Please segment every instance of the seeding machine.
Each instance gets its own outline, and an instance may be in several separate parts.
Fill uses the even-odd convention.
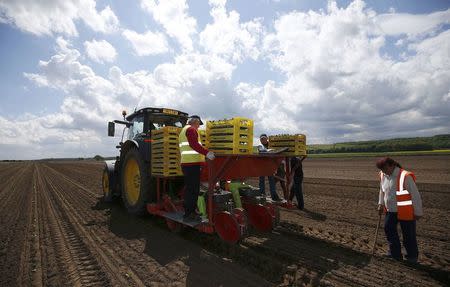
[[[198,221],[183,221],[183,196],[185,189],[180,164],[180,156],[178,144],[178,135],[188,118],[188,114],[177,110],[160,108],[143,108],[130,115],[123,114],[123,120],[117,120],[108,123],[108,136],[115,136],[115,124],[125,125],[122,134],[122,140],[116,147],[121,151],[114,161],[106,161],[102,182],[105,202],[120,197],[129,213],[142,214],[146,212],[164,218],[170,230],[179,231],[186,227],[191,227],[206,233],[216,233],[226,242],[235,243],[245,236],[249,226],[261,231],[269,231],[276,226],[279,220],[279,204],[261,195],[259,189],[243,183],[246,178],[273,175],[282,161],[286,160],[287,175],[286,179],[289,186],[289,162],[287,157],[303,153],[306,147],[300,137],[278,136],[273,139],[273,151],[253,154],[253,121],[245,118],[235,118],[227,120],[211,121],[206,122],[206,130],[199,131],[203,145],[216,153],[215,161],[207,161],[201,172],[201,191],[198,201],[198,209],[202,216]],[[124,140],[125,131],[129,132]]]

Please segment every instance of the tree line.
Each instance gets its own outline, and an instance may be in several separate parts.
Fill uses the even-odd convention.
[[[399,138],[383,140],[351,142],[346,142],[333,144],[315,145],[308,145],[308,154],[333,153],[366,152],[383,152],[406,151],[424,151],[429,150],[450,149],[450,134],[445,134],[443,135],[438,135],[430,137]]]

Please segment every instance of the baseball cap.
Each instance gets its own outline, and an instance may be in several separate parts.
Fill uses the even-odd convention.
[[[202,124],[203,126],[203,123],[201,119],[198,115],[193,115],[189,117],[192,119],[198,119],[201,126]]]
[[[260,139],[264,137],[267,138],[269,137],[265,134],[261,134],[260,137]]]

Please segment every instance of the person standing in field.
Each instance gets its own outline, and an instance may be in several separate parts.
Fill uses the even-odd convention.
[[[415,182],[415,175],[411,172],[404,170],[399,163],[388,157],[377,160],[376,165],[380,170],[380,187],[378,209],[380,215],[385,213],[384,229],[389,247],[389,251],[388,256],[399,261],[403,259],[400,242],[397,230],[398,222],[402,232],[403,244],[407,252],[406,257],[407,261],[411,263],[416,263],[418,258],[418,248],[416,236],[416,221],[423,217],[422,201]]]
[[[292,201],[294,196],[296,197],[298,205],[298,209],[303,210],[304,208],[304,201],[302,188],[303,176],[303,170],[302,163],[303,161],[306,157],[306,155],[299,157],[292,157],[291,159],[291,163],[293,178],[293,180],[289,181],[292,183],[292,187],[290,193],[289,200]]]
[[[276,187],[275,180],[274,176],[268,176],[269,186],[271,196],[272,200],[276,201],[280,201],[281,200],[278,195],[276,191]],[[267,152],[269,147],[268,136],[265,134],[261,134],[260,137],[260,143],[261,143],[258,147],[258,152],[261,153]],[[259,178],[259,185],[260,191],[262,196],[265,196],[265,177],[263,176]]]

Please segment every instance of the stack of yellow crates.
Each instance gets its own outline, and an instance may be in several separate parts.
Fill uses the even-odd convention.
[[[231,119],[218,120],[214,121],[208,121],[206,125],[206,140],[207,148],[217,153],[226,154],[251,154],[253,147],[253,121],[249,119],[240,117],[236,117]]]
[[[299,156],[307,154],[306,149],[306,136],[303,134],[296,134],[294,135],[279,135],[269,136],[269,148],[274,149],[288,148],[289,149],[281,154],[289,156]]]
[[[205,147],[207,146],[206,135],[206,130],[198,130],[199,136],[200,134],[201,142],[202,146]]]
[[[151,135],[152,139],[151,156],[152,174],[162,176],[183,176],[181,169],[180,160],[179,143],[178,138],[181,128],[169,126],[167,126],[157,130],[152,130]]]

